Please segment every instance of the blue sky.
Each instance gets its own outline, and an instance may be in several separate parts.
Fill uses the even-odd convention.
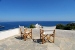
[[[75,0],[0,0],[0,21],[75,21]]]

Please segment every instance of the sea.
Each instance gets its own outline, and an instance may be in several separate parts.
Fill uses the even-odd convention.
[[[56,26],[58,24],[65,24],[63,25],[73,22],[75,22],[75,21],[17,21],[15,22],[0,22],[0,25],[3,26],[4,26],[4,28],[0,28],[0,31],[12,29],[17,28],[19,28],[19,24],[21,26],[29,27],[31,24],[35,24],[34,25],[38,23],[39,25],[44,26]]]

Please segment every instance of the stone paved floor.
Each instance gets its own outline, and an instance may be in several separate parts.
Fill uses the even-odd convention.
[[[6,39],[0,41],[0,50],[60,50],[60,48],[53,43],[49,43],[49,42],[42,44],[41,43],[40,39],[39,41],[40,37],[39,30],[37,31],[38,30],[34,30],[32,33],[33,40],[34,39],[37,39],[37,43],[36,40],[33,41],[32,39],[27,39],[25,42],[23,38],[21,41],[20,36],[21,35],[16,35],[12,37],[10,37]]]
[[[33,40],[29,39],[27,41],[21,40],[18,36],[14,36],[9,38],[8,38],[1,41],[0,42],[0,50],[60,50],[60,48],[56,46],[56,45],[52,43],[47,43],[49,42],[42,44],[39,42],[34,42]]]

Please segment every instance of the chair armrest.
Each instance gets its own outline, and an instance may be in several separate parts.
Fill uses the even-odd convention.
[[[43,33],[45,31],[41,29],[40,28],[40,33]]]

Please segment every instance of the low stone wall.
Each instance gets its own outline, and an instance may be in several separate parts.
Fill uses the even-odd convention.
[[[75,30],[56,30],[55,38],[55,42],[54,42],[59,48],[60,46],[60,50],[75,50]]]
[[[3,31],[0,31],[0,40],[13,36],[19,34],[19,28],[14,28],[16,29],[11,29]]]

